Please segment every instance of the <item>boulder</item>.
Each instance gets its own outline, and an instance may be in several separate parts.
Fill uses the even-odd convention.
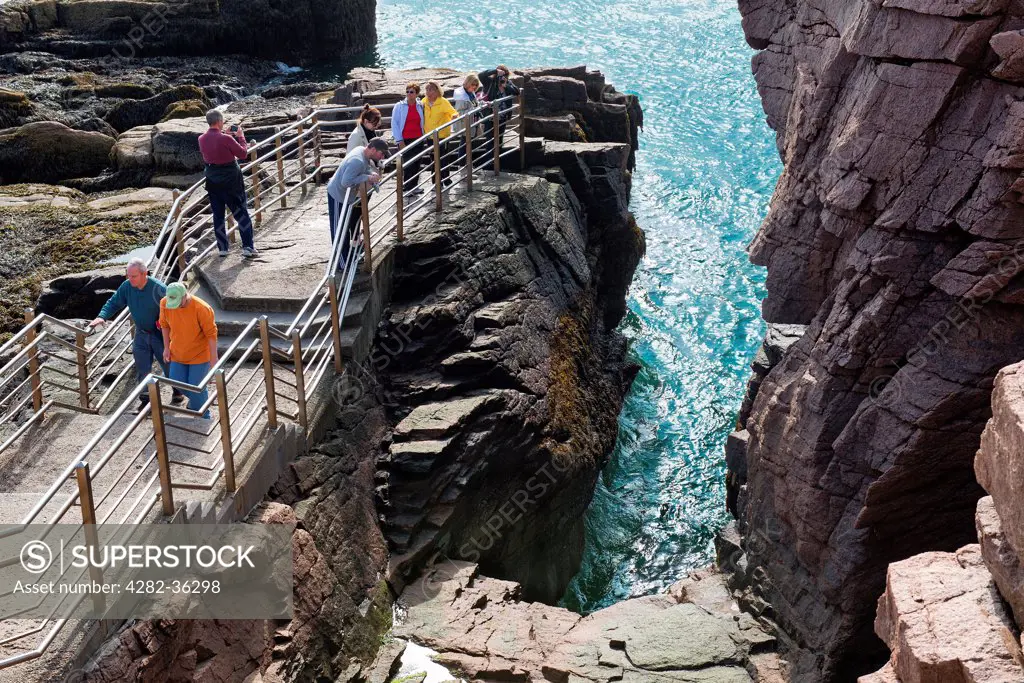
[[[1024,29],[1020,29],[994,34],[989,42],[990,47],[1001,59],[991,72],[994,77],[1019,83],[1024,81]]]
[[[200,117],[204,117],[206,112],[210,109],[209,103],[202,100],[183,100],[168,105],[161,122],[177,119]]]
[[[526,136],[539,137],[551,140],[570,142],[585,142],[585,136],[572,113],[555,116],[525,116]]]
[[[1024,622],[1024,565],[1021,560],[1021,555],[1009,542],[1003,530],[1001,522],[990,495],[979,500],[976,516],[976,523],[982,555],[986,565],[1002,597],[1010,606],[1018,627]]]
[[[133,83],[125,83],[121,82],[95,86],[93,91],[96,97],[101,98],[115,98],[122,99],[143,100],[156,96],[156,92],[151,87]]]
[[[187,100],[196,100],[203,103],[207,110],[211,106],[202,89],[194,85],[181,85],[164,91],[155,96],[140,100],[124,100],[115,105],[107,114],[105,118],[115,129],[122,132],[134,127],[149,124],[156,124],[167,113],[168,107],[174,103]]]
[[[32,110],[31,102],[25,94],[21,92],[4,88],[0,88],[0,128],[4,128],[16,125],[21,117],[27,116]]]
[[[985,565],[978,545],[968,545],[953,553],[934,552],[924,553],[889,566],[885,595],[879,599],[874,631],[892,650],[891,666],[900,681],[933,681],[945,683],[1007,682],[1024,680],[1024,670],[1019,663],[1020,647],[1016,637],[1014,624],[1007,614]]]
[[[979,483],[990,494],[1003,531],[1014,549],[1024,549],[1024,455],[1024,362],[1001,369],[996,377],[992,397],[992,416],[981,435],[981,444],[974,461],[974,469]]]
[[[67,179],[100,174],[109,164],[109,154],[115,143],[114,139],[101,133],[75,130],[57,122],[45,121],[27,124],[18,128],[0,131],[0,183],[34,182],[51,183]]]
[[[688,583],[688,590],[701,605],[684,596],[654,595],[628,600],[583,617],[560,607],[521,601],[519,584],[480,576],[475,565],[447,559],[429,569],[422,580],[408,587],[400,599],[409,607],[407,619],[394,627],[395,636],[412,638],[438,652],[437,663],[463,671],[470,680],[634,682],[750,683],[750,643],[736,619],[737,608],[722,584],[713,575]]]
[[[162,171],[167,171],[193,173],[202,170],[204,165],[198,145],[198,139],[208,128],[205,118],[194,117],[192,118],[175,119],[159,123],[152,128],[152,149],[155,166]]]
[[[125,267],[119,264],[88,271],[61,276],[45,283],[43,290],[36,303],[36,312],[45,313],[61,318],[75,318],[92,319],[125,278]]]
[[[119,136],[111,153],[112,163],[120,170],[139,168],[150,168],[154,165],[152,136],[153,126],[141,126],[127,130]]]
[[[107,218],[117,216],[123,216],[142,213],[156,209],[169,209],[173,198],[171,190],[153,187],[127,191],[91,200],[85,203],[86,207],[96,212],[100,217]]]
[[[118,138],[118,132],[104,120],[100,118],[93,117],[84,119],[76,123],[73,127],[79,130],[98,132],[116,139]]]

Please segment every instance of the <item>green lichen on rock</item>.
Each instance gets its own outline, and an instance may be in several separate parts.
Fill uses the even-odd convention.
[[[27,96],[21,92],[4,88],[0,88],[0,128],[3,128],[16,125],[20,117],[24,117],[31,113],[32,109],[31,103]]]
[[[168,106],[161,121],[162,122],[174,119],[179,119],[200,117],[204,116],[210,107],[208,101],[195,99],[191,100],[185,100],[173,103]]]
[[[141,100],[156,96],[156,92],[148,86],[132,83],[126,83],[122,82],[96,86],[94,90],[96,97],[103,98],[111,98]]]
[[[554,458],[564,465],[570,466],[577,460],[587,457],[599,457],[599,447],[592,422],[592,412],[589,405],[592,399],[588,394],[594,389],[589,385],[587,368],[594,360],[588,332],[590,315],[588,308],[581,311],[563,314],[559,318],[551,340],[550,367],[550,381],[548,395],[550,415],[550,427],[547,445]]]
[[[120,132],[139,126],[157,124],[167,112],[169,106],[179,101],[196,100],[202,102],[205,108],[212,106],[202,89],[194,85],[181,85],[164,91],[155,96],[140,100],[124,100],[115,105],[105,117],[107,122]]]
[[[138,214],[105,218],[78,201],[71,201],[68,206],[52,206],[45,202],[5,205],[0,200],[0,340],[6,339],[24,323],[24,308],[33,306],[41,291],[44,282],[57,276],[93,268],[106,259],[152,242],[158,233],[166,214],[165,208],[156,208]],[[3,187],[0,197],[27,197],[38,193],[38,186],[17,186]],[[73,200],[86,198],[76,193],[66,195]]]

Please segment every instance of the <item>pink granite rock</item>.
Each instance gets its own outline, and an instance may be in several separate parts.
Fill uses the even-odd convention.
[[[885,594],[879,600],[875,630],[892,650],[891,664],[899,680],[908,683],[1010,683],[1024,680],[1024,670],[1019,663],[1020,651],[1012,623],[1005,612],[977,545],[969,545],[953,553],[924,553],[890,566]]]
[[[1019,553],[1013,547],[1006,536],[999,516],[994,506],[992,497],[988,496],[979,500],[976,517],[976,522],[982,555],[1002,598],[1011,606],[1018,627],[1024,622],[1024,564]]]
[[[794,679],[833,680],[877,670],[885,651],[870,628],[888,564],[925,551],[954,549],[977,539],[973,512],[983,492],[975,480],[973,461],[990,409],[991,386],[997,370],[1024,357],[1024,284],[1015,247],[1024,237],[1024,88],[988,71],[1017,53],[1018,36],[1005,34],[1024,29],[1024,7],[1003,0],[739,0],[747,41],[759,51],[752,60],[758,89],[784,165],[766,218],[750,248],[751,261],[768,268],[763,315],[769,323],[808,324],[807,331],[757,386],[745,421],[747,482],[739,512],[755,588],[771,606],[780,626],[801,647],[794,657]]]
[[[991,496],[1003,531],[1012,547],[1016,549],[1024,549],[1024,362],[1001,369],[996,379],[992,397],[992,417],[981,436],[981,445],[975,460],[975,472],[979,482]]]

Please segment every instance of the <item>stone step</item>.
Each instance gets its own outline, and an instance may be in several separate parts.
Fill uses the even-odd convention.
[[[394,443],[390,448],[390,457],[389,470],[394,471],[399,471],[412,477],[425,476],[431,472],[437,459],[443,455],[451,443],[451,439],[443,440],[428,440]]]

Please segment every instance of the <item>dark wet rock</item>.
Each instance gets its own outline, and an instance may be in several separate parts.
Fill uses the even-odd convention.
[[[105,118],[114,128],[121,132],[140,126],[160,122],[172,109],[172,105],[186,101],[193,103],[187,106],[194,108],[203,108],[204,113],[211,106],[202,90],[194,85],[183,85],[166,90],[155,96],[141,100],[123,100],[112,108]]]
[[[0,88],[0,129],[17,125],[23,117],[27,116],[31,113],[32,109],[31,103],[25,94],[17,91]]]
[[[38,122],[0,131],[0,183],[40,182],[49,183],[84,176],[97,175],[108,166],[110,152],[115,143],[114,139],[101,133],[75,130],[56,122]]]

